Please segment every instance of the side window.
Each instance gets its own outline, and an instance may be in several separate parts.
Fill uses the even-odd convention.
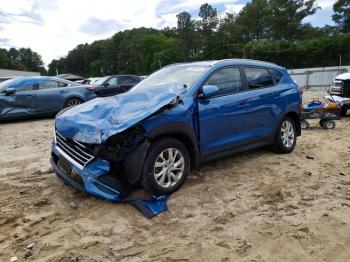
[[[268,70],[263,68],[246,67],[245,70],[246,75],[249,89],[253,89],[266,87],[274,85],[274,82],[272,76]]]
[[[135,77],[132,77],[134,83],[137,83],[141,81],[141,78],[137,77],[133,76]]]
[[[105,83],[107,83],[111,86],[113,86],[117,85],[117,78],[115,77],[111,78]]]
[[[119,80],[118,83],[122,85],[129,85],[134,83],[133,79],[132,78],[132,77],[125,76],[121,76],[120,78],[119,76]]]
[[[58,88],[58,82],[53,80],[44,80],[40,82],[39,83],[39,88],[40,90],[45,89]]]
[[[235,68],[229,67],[230,68],[225,68],[218,71],[213,74],[209,79],[206,84],[207,85],[213,85],[218,87],[219,91],[218,95],[222,95],[227,94],[236,93],[240,91],[242,86],[241,81],[240,71],[239,68]]]
[[[269,69],[270,72],[274,80],[274,83],[277,84],[280,82],[283,77],[283,74],[280,72],[274,69]]]
[[[33,90],[33,81],[31,80],[22,80],[11,86],[9,87],[16,89],[16,92],[27,91]]]
[[[64,87],[68,86],[68,84],[64,82],[58,81],[57,80],[58,84],[58,87]]]

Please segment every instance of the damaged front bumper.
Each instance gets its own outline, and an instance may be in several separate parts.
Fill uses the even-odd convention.
[[[59,147],[53,142],[52,147],[51,164],[57,175],[60,178],[67,183],[79,190],[88,193],[106,200],[116,202],[121,201],[121,199],[129,193],[130,187],[122,178],[118,179],[114,176],[110,174],[110,165],[108,161],[100,158],[95,158],[90,161],[84,166],[80,165]]]

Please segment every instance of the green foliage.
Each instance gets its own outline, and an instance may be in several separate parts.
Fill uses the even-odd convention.
[[[49,74],[64,73],[70,72],[87,76],[99,76],[118,73],[148,74],[162,66],[172,63],[186,61],[233,58],[250,58],[274,62],[289,68],[304,67],[329,66],[338,64],[339,55],[342,54],[343,62],[349,64],[350,60],[349,48],[350,44],[350,34],[341,34],[340,32],[349,32],[348,28],[349,20],[349,0],[339,0],[334,6],[335,14],[333,18],[339,25],[340,31],[337,27],[327,26],[316,28],[307,23],[302,22],[305,18],[313,14],[319,9],[315,4],[315,0],[251,0],[238,14],[229,13],[219,19],[217,10],[207,3],[202,5],[199,10],[198,19],[193,19],[190,13],[185,11],[177,14],[177,28],[166,27],[161,30],[146,28],[140,28],[119,32],[110,38],[92,43],[79,45],[68,53],[67,57],[51,61],[49,68]],[[0,49],[0,62],[9,63],[3,55]],[[11,57],[18,57],[17,52],[11,52]]]
[[[28,71],[41,72],[41,74],[46,74],[46,72],[41,56],[37,53],[33,51],[29,48],[23,48],[19,49],[11,48],[8,50],[0,48],[0,68],[19,70],[24,70]]]
[[[346,33],[350,33],[350,0],[338,0],[334,5],[333,7],[334,11],[334,15],[332,16],[333,20],[337,23],[340,31]]]

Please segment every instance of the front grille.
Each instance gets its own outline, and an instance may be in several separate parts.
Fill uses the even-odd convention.
[[[62,136],[56,129],[55,134],[55,140],[56,146],[66,158],[81,168],[85,167],[86,165],[94,159],[94,156],[91,154],[86,146],[72,139],[69,139]]]

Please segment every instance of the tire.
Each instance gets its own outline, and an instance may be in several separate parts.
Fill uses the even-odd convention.
[[[326,120],[322,119],[319,121],[319,125],[324,128],[325,128],[324,125],[325,121],[328,121]]]
[[[272,146],[272,151],[276,152],[277,153],[286,154],[292,152],[295,147],[297,138],[296,131],[295,123],[294,122],[291,118],[287,117],[285,117],[282,121],[276,133]]]
[[[335,123],[333,120],[324,120],[322,123],[322,127],[325,129],[334,129],[336,124]]]
[[[344,117],[342,116],[346,116],[348,109],[348,107],[344,106],[341,107],[340,116]]]
[[[68,108],[79,105],[80,104],[82,104],[82,100],[78,98],[70,98],[65,102],[64,107],[64,108]]]
[[[169,194],[179,189],[185,181],[190,169],[190,157],[187,149],[181,141],[171,138],[163,138],[153,142],[148,152],[144,165],[142,174],[141,183],[145,190],[157,195]],[[171,156],[175,155],[175,159]],[[156,162],[158,166],[156,168]]]
[[[301,120],[300,123],[301,128],[305,130],[309,128],[309,122],[305,120]]]

